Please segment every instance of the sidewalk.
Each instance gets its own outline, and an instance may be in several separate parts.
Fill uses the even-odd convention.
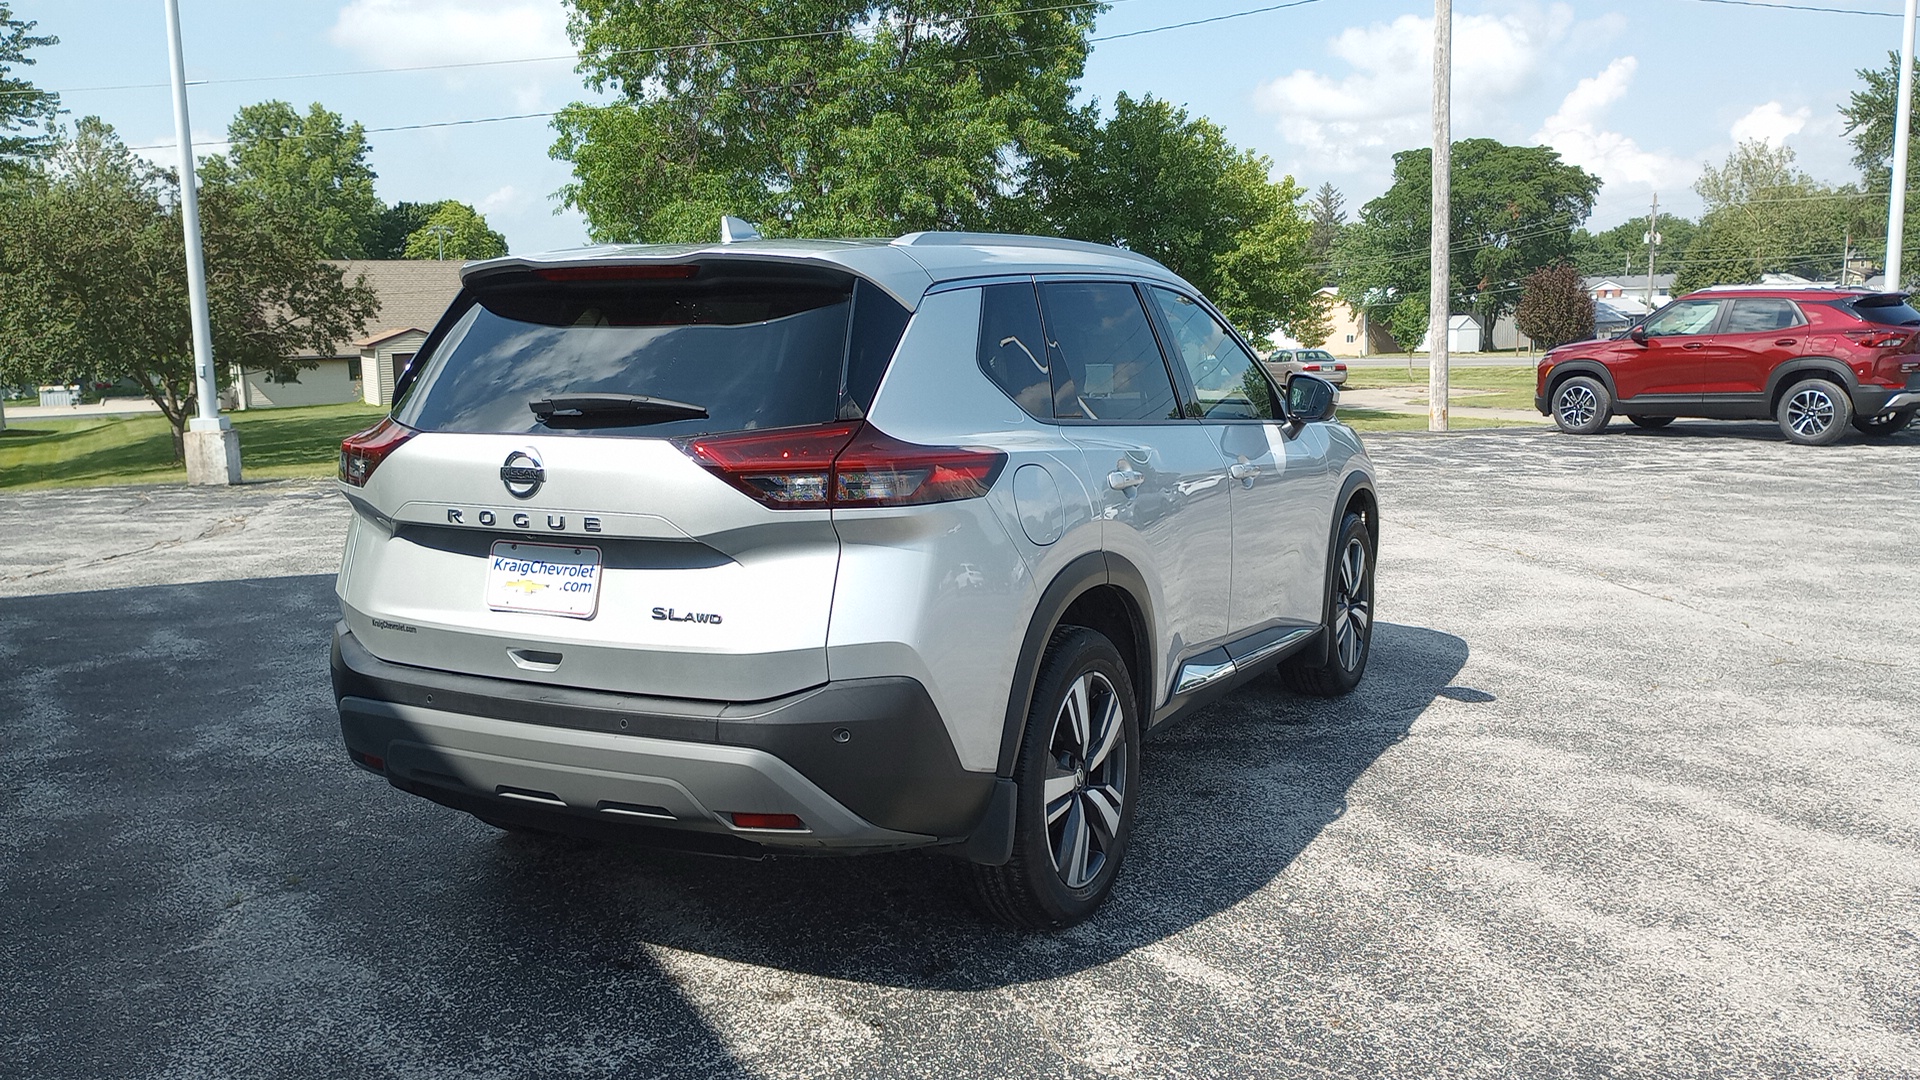
[[[1340,404],[1406,415],[1428,415],[1428,399],[1423,387],[1356,390],[1341,390]],[[1549,419],[1531,409],[1484,408],[1461,405],[1460,401],[1488,391],[1455,388],[1451,393],[1449,415],[1453,417],[1481,419],[1516,424],[1538,425],[1550,423]]]
[[[72,406],[41,406],[7,407],[3,413],[7,422],[41,419],[67,419],[158,414],[160,410],[151,400],[140,398],[115,398],[92,404]]]

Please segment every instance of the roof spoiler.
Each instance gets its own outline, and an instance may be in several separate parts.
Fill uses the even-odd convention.
[[[1896,306],[1906,301],[1911,294],[1905,292],[1884,292],[1860,296],[1853,300],[1854,306],[1871,308]]]

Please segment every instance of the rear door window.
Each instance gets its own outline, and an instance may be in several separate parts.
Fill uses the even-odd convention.
[[[1132,422],[1177,419],[1181,416],[1171,380],[1151,324],[1132,285],[1114,282],[1061,282],[1041,284],[1038,288],[1047,338],[1047,361],[1052,389],[1054,415],[1058,418],[1118,422]]]
[[[1773,298],[1742,298],[1732,301],[1724,333],[1764,333],[1787,329],[1806,322],[1796,305],[1789,300]]]
[[[474,303],[449,331],[395,415],[403,424],[429,431],[489,433],[591,433],[661,437],[827,423],[865,408],[906,322],[906,310],[875,288],[857,288],[851,276],[764,266],[730,268],[708,264],[680,280],[597,278],[546,280],[530,272],[474,288]],[[558,397],[659,398],[705,409],[706,417],[645,417],[614,412],[585,423],[540,420],[531,404]]]
[[[1025,282],[982,287],[982,308],[978,348],[979,365],[989,378],[1030,415],[1044,420],[1053,418],[1053,392],[1047,360],[1048,351],[1033,283]]]

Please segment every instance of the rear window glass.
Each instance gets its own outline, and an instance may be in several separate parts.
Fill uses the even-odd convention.
[[[487,433],[590,433],[660,437],[825,423],[862,414],[905,326],[907,312],[879,290],[845,277],[756,268],[739,273],[705,266],[692,280],[543,281],[521,278],[476,289],[473,304],[451,328],[395,416],[411,427],[433,431]],[[610,413],[587,423],[543,422],[530,406],[540,400],[599,396],[663,399],[703,408],[705,418]]]
[[[1904,298],[1863,297],[1857,300],[1846,300],[1835,302],[1842,310],[1849,311],[1862,320],[1879,325],[1906,326],[1920,325],[1920,311],[1916,311]]]
[[[1030,282],[984,286],[978,350],[981,370],[1023,409],[1036,418],[1051,419],[1053,414],[1051,381],[1047,364],[1047,349],[1034,287]]]

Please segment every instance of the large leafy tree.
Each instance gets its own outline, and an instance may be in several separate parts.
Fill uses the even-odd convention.
[[[1312,227],[1309,243],[1309,253],[1327,280],[1331,284],[1331,267],[1329,259],[1333,246],[1346,226],[1345,197],[1329,183],[1323,183],[1315,192],[1308,206]]]
[[[993,226],[1020,205],[1034,159],[1056,154],[1098,5],[1037,5],[1026,0],[718,0],[569,0],[570,24],[588,86],[615,96],[609,105],[570,105],[556,121],[555,156],[573,162],[575,180],[562,191],[565,201],[584,212],[595,240],[662,241],[711,239],[723,213],[758,221],[769,235],[888,235],[916,229]]]
[[[361,123],[346,124],[341,116],[314,102],[304,115],[282,100],[243,106],[229,126],[228,154],[209,159],[203,169],[209,184],[231,183],[255,201],[273,207],[275,212],[298,222],[316,238],[321,253],[329,259],[368,258],[378,241],[384,206],[374,192],[375,174],[367,161],[370,151]]]
[[[1595,320],[1594,301],[1584,289],[1579,269],[1570,262],[1536,270],[1527,276],[1516,312],[1516,324],[1521,333],[1546,348],[1593,338]]]
[[[1833,279],[1841,268],[1847,234],[1858,234],[1861,221],[1872,213],[1860,191],[1823,185],[1795,166],[1792,148],[1748,140],[1737,147],[1721,166],[1708,166],[1694,186],[1705,206],[1705,213],[1677,271],[1676,292],[1710,285],[1758,281],[1764,273],[1790,273],[1813,279]]]
[[[1626,276],[1646,274],[1649,249],[1645,239],[1648,222],[1643,218],[1636,218],[1598,233],[1577,230],[1573,236],[1572,256],[1583,274],[1594,276]],[[1658,216],[1658,230],[1661,240],[1656,257],[1655,270],[1670,272],[1678,266],[1680,256],[1691,243],[1697,229],[1696,223],[1684,217],[1663,213]]]
[[[1899,53],[1890,51],[1884,68],[1857,70],[1862,85],[1840,109],[1848,138],[1855,150],[1853,162],[1860,170],[1868,196],[1859,201],[1852,213],[1853,235],[1864,240],[1862,248],[1882,253],[1888,226],[1888,194],[1891,190],[1891,168],[1896,131],[1899,73]],[[1904,216],[1903,252],[1920,252],[1920,211],[1908,195]],[[1920,162],[1920,129],[1909,133],[1909,162]]]
[[[36,88],[31,82],[14,74],[15,68],[33,65],[36,61],[27,54],[29,50],[59,43],[57,37],[32,34],[37,22],[15,19],[10,3],[0,2],[0,171],[18,168],[23,160],[33,157],[44,151],[48,142],[47,132],[59,110],[58,94]]]
[[[1291,178],[1270,181],[1271,161],[1233,146],[1218,126],[1150,96],[1136,100],[1123,93],[1116,98],[1112,116],[1101,123],[1097,103],[1077,114],[1067,141],[1073,153],[1043,160],[1037,167],[1034,212],[1041,228],[1075,238],[1121,246],[1155,258],[1199,287],[1249,336],[1258,339],[1307,319],[1319,280],[1309,265],[1310,226],[1299,205],[1304,194]]]
[[[86,117],[21,184],[19,195],[0,224],[0,360],[0,383],[41,381],[85,372],[133,380],[158,405],[174,427],[176,451],[196,397],[177,180],[130,153],[108,124]],[[291,359],[301,351],[322,351],[363,331],[377,304],[371,290],[322,261],[314,238],[304,225],[235,184],[224,180],[203,185],[201,203],[214,355],[222,384],[239,368],[289,372],[303,365]]]
[[[503,236],[489,227],[484,216],[467,204],[447,199],[436,205],[423,224],[408,236],[400,257],[411,259],[457,259],[464,260],[493,258],[507,254],[507,245]]]
[[[1515,309],[1525,274],[1569,257],[1575,229],[1590,215],[1601,181],[1580,168],[1564,163],[1551,148],[1511,146],[1489,139],[1469,139],[1454,144],[1450,244],[1452,296],[1445,299],[1450,312],[1473,312],[1481,324],[1482,349],[1490,349],[1494,322]],[[1428,248],[1431,231],[1431,150],[1417,149],[1395,154],[1394,180],[1386,193],[1366,204],[1335,246],[1335,263],[1343,294],[1352,304],[1385,314],[1402,301],[1428,291]],[[1396,327],[1411,318],[1393,318]]]

